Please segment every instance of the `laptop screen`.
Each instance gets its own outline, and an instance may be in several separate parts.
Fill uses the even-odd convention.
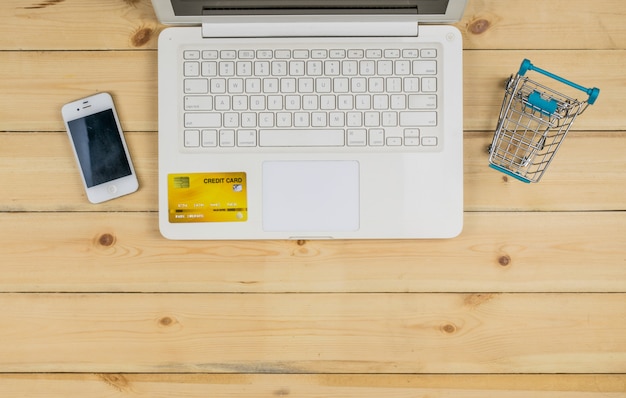
[[[230,15],[274,15],[297,14],[344,14],[348,11],[352,14],[404,14],[441,15],[445,14],[450,0],[317,0],[313,2],[309,0],[170,0],[175,16]]]

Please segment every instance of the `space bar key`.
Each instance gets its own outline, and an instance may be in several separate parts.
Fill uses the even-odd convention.
[[[289,129],[285,130],[259,130],[259,145],[262,147],[327,147],[344,146],[345,142],[345,134],[344,130],[338,129]]]

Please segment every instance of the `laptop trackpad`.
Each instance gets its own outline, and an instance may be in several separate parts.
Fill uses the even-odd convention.
[[[263,227],[264,231],[306,233],[311,232],[356,231],[359,227],[359,163],[355,161],[268,161],[263,164]]]

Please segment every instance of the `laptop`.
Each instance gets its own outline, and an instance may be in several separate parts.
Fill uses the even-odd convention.
[[[462,18],[466,0],[151,0],[161,23],[175,25],[161,31],[158,46],[158,145],[159,224],[162,235],[170,239],[206,240],[227,239],[393,239],[450,238],[460,234],[463,224],[462,35],[451,23]]]

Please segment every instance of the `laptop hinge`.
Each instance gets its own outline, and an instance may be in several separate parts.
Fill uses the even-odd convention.
[[[326,15],[304,16],[300,15],[228,16],[203,17],[202,32],[204,38],[235,37],[365,37],[382,36],[395,37],[402,36],[409,37],[418,35],[417,15],[356,15]]]

